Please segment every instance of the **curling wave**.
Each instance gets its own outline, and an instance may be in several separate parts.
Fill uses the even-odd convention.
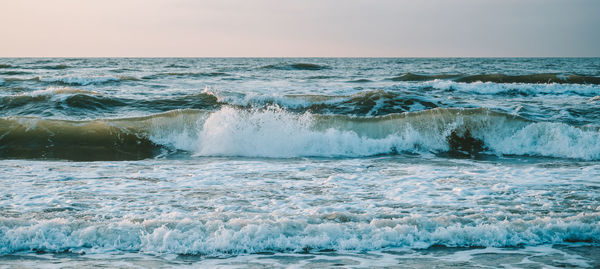
[[[435,154],[450,153],[450,156],[470,156],[482,153],[500,155],[522,155],[596,160],[600,159],[600,129],[596,127],[575,127],[563,123],[535,122],[485,109],[432,109],[423,111],[372,117],[356,117],[344,115],[325,115],[306,113],[293,113],[276,106],[259,109],[244,109],[225,106],[216,111],[186,109],[157,114],[145,117],[82,121],[53,120],[30,117],[10,117],[0,119],[0,158],[52,158],[78,160],[106,160],[139,159],[161,156],[174,151],[185,151],[196,156],[235,156],[289,158],[306,156],[329,157],[355,157],[402,153]]]

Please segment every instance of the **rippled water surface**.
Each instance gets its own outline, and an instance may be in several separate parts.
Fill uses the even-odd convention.
[[[118,59],[0,58],[0,266],[95,267],[169,267],[174,266],[319,268],[326,266],[371,267],[375,266],[472,268],[495,267],[600,267],[600,62],[598,58],[397,59],[275,58],[178,59],[172,58]]]

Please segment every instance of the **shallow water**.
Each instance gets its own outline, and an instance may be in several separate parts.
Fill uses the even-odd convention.
[[[598,267],[600,232],[600,89],[600,59],[588,59],[66,59],[29,59],[0,59],[0,264],[9,267],[168,267],[175,266],[319,268],[325,266],[368,267],[506,267],[529,268],[556,267]]]

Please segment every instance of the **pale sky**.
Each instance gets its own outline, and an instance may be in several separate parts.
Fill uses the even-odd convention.
[[[0,0],[0,57],[40,56],[73,57],[306,57],[426,57],[468,56],[472,57],[527,56],[600,56],[600,0],[196,0]]]

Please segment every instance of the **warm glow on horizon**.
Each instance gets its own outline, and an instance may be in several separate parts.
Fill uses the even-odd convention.
[[[295,0],[289,1],[264,0],[254,1],[232,0],[219,1],[165,0],[108,0],[104,1],[72,0],[0,0],[0,37],[0,57],[29,57],[52,56],[94,57],[109,56],[136,57],[184,56],[195,57],[247,56],[268,57],[295,56],[390,56],[410,57],[435,56],[600,56],[600,15],[600,0],[534,0],[484,1],[468,0],[446,1],[439,0],[381,1],[354,0],[306,1]]]

